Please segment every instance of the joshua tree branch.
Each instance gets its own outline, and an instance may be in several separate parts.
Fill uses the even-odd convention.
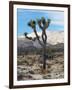
[[[42,39],[44,43],[45,44],[46,44],[47,38],[46,31],[44,29],[42,32]]]
[[[40,25],[42,24],[38,24],[40,29],[42,29],[44,28]]]
[[[37,39],[40,45],[43,46],[43,45],[40,40],[36,30],[35,28],[33,29]]]
[[[32,38],[33,37],[24,36],[28,39],[34,41],[36,40],[36,37]]]
[[[40,29],[43,29],[42,25],[40,24],[42,24],[41,20],[37,20],[38,25]]]

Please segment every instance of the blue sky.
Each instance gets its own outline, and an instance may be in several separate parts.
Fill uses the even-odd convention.
[[[19,9],[18,7],[17,12],[17,35],[20,36],[18,35],[23,35],[25,31],[26,32],[29,33],[33,32],[32,28],[27,25],[27,24],[31,19],[35,20],[39,18],[40,20],[41,17],[45,17],[46,19],[50,18],[51,20],[50,26],[46,29],[48,30],[59,31],[63,31],[64,29],[64,12],[60,11],[56,11],[52,10],[54,11],[50,10],[47,11],[43,10],[35,10],[23,9]],[[37,31],[41,31],[38,27],[37,25]]]

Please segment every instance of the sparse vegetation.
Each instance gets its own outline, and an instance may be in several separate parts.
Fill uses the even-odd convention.
[[[37,80],[41,79],[39,80],[44,79],[55,79],[64,78],[64,61],[63,52],[58,52],[60,53],[56,52],[58,53],[52,58],[54,59],[50,58],[47,58],[47,62],[45,63],[47,63],[46,68],[47,68],[45,72],[43,72],[43,70],[42,65],[43,67],[42,63],[43,65],[43,61],[42,57],[43,59],[42,55],[35,54],[31,55],[33,54],[28,55],[30,54],[23,56],[25,57],[18,56],[17,60],[18,58],[17,64],[18,62],[17,69],[18,67],[17,72],[18,77],[17,75],[18,80]]]

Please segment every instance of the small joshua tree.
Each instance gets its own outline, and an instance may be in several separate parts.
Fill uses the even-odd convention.
[[[37,19],[37,22],[33,20],[30,20],[29,24],[28,22],[28,26],[30,26],[33,30],[36,36],[37,37],[31,38],[33,37],[28,37],[27,34],[27,32],[24,33],[25,37],[29,39],[30,40],[35,41],[37,39],[40,45],[42,46],[43,50],[43,69],[46,69],[46,46],[47,40],[46,29],[49,27],[51,20],[49,19],[46,20],[43,16],[41,19]],[[41,34],[42,40],[41,42],[40,39],[37,33],[36,26],[37,23],[39,27],[42,31],[42,36]]]

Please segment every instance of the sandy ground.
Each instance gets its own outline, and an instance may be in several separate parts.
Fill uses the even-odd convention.
[[[54,58],[53,60],[49,59],[46,60],[46,70],[44,71],[42,67],[43,65],[42,57],[39,56],[41,55],[25,55],[24,57],[22,56],[18,56],[17,59],[17,79],[20,80],[35,80],[50,79],[59,79],[64,78],[64,59],[63,55],[55,57]]]

